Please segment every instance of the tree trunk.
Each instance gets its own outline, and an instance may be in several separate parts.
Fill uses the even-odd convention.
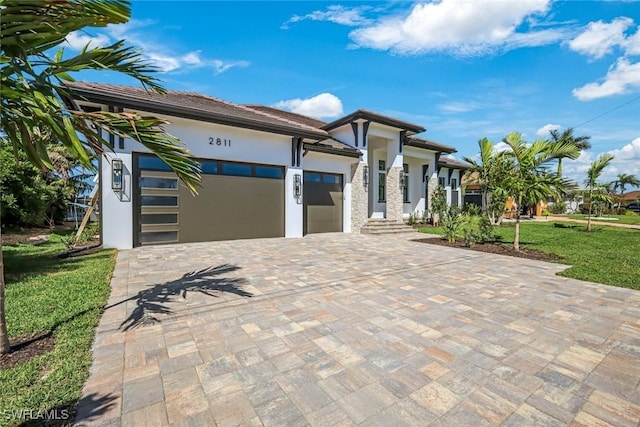
[[[562,177],[562,158],[558,158],[558,164],[557,173],[558,177]]]
[[[589,195],[589,208],[588,213],[587,228],[587,232],[591,232],[591,226],[592,206],[592,193],[590,190]]]
[[[520,239],[520,219],[518,214],[516,214],[516,220],[514,238],[514,248],[516,251],[520,251],[519,241]]]
[[[0,226],[0,355],[8,353],[10,349],[5,314],[5,291],[4,272],[4,268],[2,252],[2,246],[1,223]]]

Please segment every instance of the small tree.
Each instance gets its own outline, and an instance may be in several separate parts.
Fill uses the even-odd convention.
[[[599,179],[603,171],[611,162],[614,158],[614,156],[610,154],[602,154],[599,158],[592,162],[587,172],[587,177],[585,181],[586,188],[585,195],[587,199],[585,202],[588,203],[588,208],[587,231],[592,232],[591,220],[594,202],[603,200],[605,194],[608,194],[605,186],[597,181]]]
[[[530,144],[525,142],[520,133],[514,132],[505,137],[504,141],[511,149],[505,153],[511,161],[511,173],[507,175],[503,183],[504,189],[514,202],[516,210],[516,219],[514,239],[514,250],[520,251],[520,216],[523,205],[535,205],[539,202],[548,199],[549,195],[561,197],[573,186],[571,182],[548,172],[545,168],[546,164],[562,155],[566,157],[574,156],[577,149],[573,144],[556,144],[543,140],[537,140]]]
[[[447,209],[446,191],[443,187],[439,185],[433,192],[431,202],[432,222],[434,226],[438,224],[445,213]]]

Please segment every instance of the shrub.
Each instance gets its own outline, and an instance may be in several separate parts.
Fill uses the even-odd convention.
[[[566,213],[566,206],[564,203],[560,202],[561,203],[555,203],[549,206],[549,211],[554,214],[562,214]]]
[[[481,218],[478,224],[478,242],[482,243],[493,242],[497,241],[498,239],[495,234],[494,226],[492,225],[490,219],[485,215],[481,217]]]
[[[639,215],[635,212],[630,210],[625,210],[624,215],[627,216],[637,216]]]
[[[456,239],[460,234],[464,225],[468,224],[469,220],[468,215],[462,213],[459,207],[452,206],[446,209],[441,219],[444,229],[444,234],[449,243],[454,243]]]
[[[469,203],[464,205],[464,212],[471,216],[480,216],[481,214],[481,207],[477,205],[472,203]]]

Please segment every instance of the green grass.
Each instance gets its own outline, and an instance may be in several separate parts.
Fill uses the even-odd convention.
[[[640,290],[640,230],[600,226],[594,226],[591,233],[585,232],[585,226],[581,224],[544,222],[521,223],[521,247],[538,250],[564,257],[560,262],[572,266],[558,275],[589,281]],[[508,224],[495,228],[496,235],[501,237],[504,244],[512,245],[514,236],[514,224]],[[423,228],[422,233],[443,234],[442,228]]]
[[[90,255],[63,260],[53,257],[65,250],[60,236],[51,234],[49,242],[37,246],[24,244],[4,247],[6,290],[6,311],[9,336],[13,338],[19,336],[52,333],[56,338],[55,347],[52,351],[6,370],[0,371],[0,425],[18,424],[21,420],[10,420],[7,411],[25,410],[42,411],[73,406],[81,396],[81,389],[88,376],[88,372],[91,362],[91,345],[95,329],[109,294],[109,282],[115,263],[115,251],[107,250]]]
[[[625,224],[640,225],[640,215],[605,215],[605,217],[612,218],[617,218],[617,221],[609,221],[614,224],[616,223]],[[587,220],[587,215],[578,214],[576,215],[567,215],[568,218],[583,220]],[[604,221],[592,218],[593,221],[599,221],[606,222]]]

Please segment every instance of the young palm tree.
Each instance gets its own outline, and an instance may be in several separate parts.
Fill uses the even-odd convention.
[[[130,2],[126,0],[0,0],[0,58],[1,130],[16,151],[24,151],[31,162],[43,169],[53,169],[52,159],[47,149],[47,139],[41,138],[40,132],[49,134],[86,168],[93,168],[90,158],[113,148],[102,138],[99,130],[138,141],[167,163],[188,188],[194,191],[199,180],[199,168],[189,152],[176,138],[166,133],[161,126],[167,122],[157,118],[134,113],[86,112],[70,110],[62,100],[72,98],[64,82],[73,80],[70,73],[85,70],[108,70],[122,73],[136,79],[149,90],[164,92],[158,80],[150,74],[157,70],[142,60],[140,53],[125,45],[124,41],[118,41],[110,46],[90,49],[86,47],[75,56],[66,59],[62,47],[52,59],[45,53],[63,43],[70,33],[88,27],[100,27],[127,22],[130,18]],[[0,355],[8,352],[9,348],[4,309],[4,279],[1,248],[0,244]]]
[[[587,231],[592,232],[591,220],[593,205],[593,201],[603,199],[604,194],[608,194],[605,187],[606,186],[598,182],[598,180],[603,171],[611,162],[614,158],[614,156],[610,154],[602,154],[598,159],[592,162],[587,172],[587,177],[584,183],[587,188],[586,193],[588,198],[589,206],[587,225]]]
[[[590,137],[588,136],[573,136],[574,128],[569,128],[560,133],[557,129],[550,130],[551,140],[554,145],[563,145],[567,144],[574,145],[577,150],[569,155],[560,155],[556,157],[558,161],[557,168],[557,175],[562,178],[562,162],[563,158],[575,159],[579,156],[581,151],[590,149],[591,145],[589,141]]]
[[[494,143],[486,138],[478,139],[479,155],[479,159],[464,156],[464,160],[472,166],[465,172],[466,184],[478,184],[482,192],[482,207],[488,216],[492,224],[496,224],[500,222],[499,215],[495,215],[491,206],[496,204],[500,206],[500,214],[504,212],[504,205],[506,198],[503,193],[500,183],[509,169],[509,165],[505,157],[504,152],[497,152],[494,147]]]
[[[550,173],[544,168],[547,164],[560,156],[567,157],[575,156],[577,149],[574,145],[567,143],[555,144],[545,140],[538,140],[528,145],[523,139],[521,133],[513,132],[503,140],[511,149],[505,153],[512,160],[512,171],[506,178],[504,183],[505,189],[512,198],[516,206],[516,220],[514,242],[514,249],[519,252],[520,234],[520,211],[525,204],[536,204],[541,201],[547,200],[550,195],[559,196],[563,195],[574,186],[572,182]]]

